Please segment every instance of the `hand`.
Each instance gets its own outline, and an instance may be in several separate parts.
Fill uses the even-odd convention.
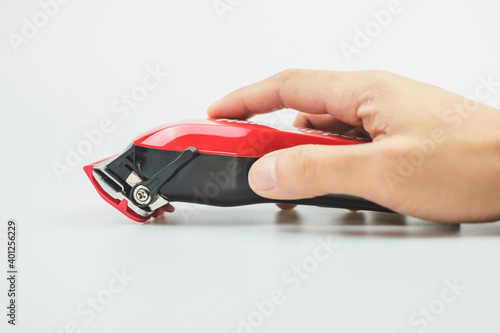
[[[294,125],[343,133],[356,129],[364,130],[371,136],[372,142],[360,145],[337,146],[305,145],[273,152],[256,161],[249,172],[249,182],[253,191],[263,197],[274,199],[299,199],[331,194],[343,194],[361,197],[403,214],[439,222],[494,221],[500,219],[500,110],[464,98],[434,86],[392,74],[378,71],[344,72],[303,70],[285,71],[262,81],[235,91],[211,106],[208,111],[209,117],[244,118],[285,108],[301,110]]]

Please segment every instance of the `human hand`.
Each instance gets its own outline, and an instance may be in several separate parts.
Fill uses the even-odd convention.
[[[233,92],[211,106],[208,111],[209,117],[246,119],[256,114],[266,113],[285,108],[292,108],[300,111],[294,125],[342,133],[361,128],[371,136],[372,142],[360,145],[335,146],[305,145],[276,151],[266,155],[255,162],[249,173],[249,183],[253,191],[263,197],[280,200],[309,198],[329,194],[343,194],[361,197],[403,214],[438,222],[463,222],[494,221],[500,219],[500,113],[497,109],[469,100],[437,87],[393,74],[379,71],[343,72],[292,69],[284,71],[269,78]]]

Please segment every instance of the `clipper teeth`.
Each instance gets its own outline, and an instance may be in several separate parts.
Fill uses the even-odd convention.
[[[147,217],[149,218],[152,214],[152,212],[148,212],[133,204],[125,195],[125,191],[123,185],[116,181],[115,178],[106,171],[106,166],[117,157],[112,158],[101,162],[94,165],[93,171],[93,175],[96,180],[104,191],[113,198],[121,201],[125,200],[127,202],[127,206],[142,217]],[[117,191],[114,187],[118,187],[120,190]]]
[[[161,215],[165,212],[173,212],[174,208],[169,203],[169,201],[160,195],[148,207],[147,211],[137,205],[131,200],[127,196],[125,189],[126,185],[119,182],[113,175],[108,172],[107,165],[119,156],[114,156],[109,158],[102,160],[84,167],[85,172],[100,195],[103,199],[128,217],[139,222],[145,222],[151,218],[155,218]],[[133,172],[127,177],[126,182],[131,188],[143,181],[136,172]]]

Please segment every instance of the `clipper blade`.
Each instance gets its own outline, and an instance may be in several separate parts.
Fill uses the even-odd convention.
[[[126,197],[122,185],[117,181],[106,170],[106,165],[113,161],[118,156],[113,156],[106,159],[84,166],[84,170],[95,188],[101,197],[112,206],[134,221],[141,222],[146,222],[151,218],[155,218],[163,214],[164,211],[173,212],[173,206],[169,205],[150,212],[146,211],[132,203],[131,200]]]

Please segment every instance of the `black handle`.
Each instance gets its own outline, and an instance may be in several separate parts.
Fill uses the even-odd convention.
[[[307,199],[288,201],[282,203],[289,203],[305,205],[310,205],[322,207],[342,208],[346,209],[355,210],[364,210],[384,212],[394,212],[384,207],[372,202],[358,197],[345,195],[336,195],[333,194],[329,195],[323,196]]]
[[[248,172],[251,166],[257,159],[255,158],[200,153],[196,158],[191,160],[186,164],[167,182],[160,189],[160,193],[172,202],[179,201],[218,206],[235,206],[259,203],[270,203],[274,202],[337,208],[342,208],[354,210],[365,210],[385,212],[391,212],[391,210],[361,198],[351,196],[334,194],[307,199],[278,201],[264,198],[259,196],[252,191],[248,183]],[[150,177],[157,173],[159,166],[166,165],[177,158],[182,152],[160,150],[140,147],[136,147],[137,159],[141,161],[141,172]]]

